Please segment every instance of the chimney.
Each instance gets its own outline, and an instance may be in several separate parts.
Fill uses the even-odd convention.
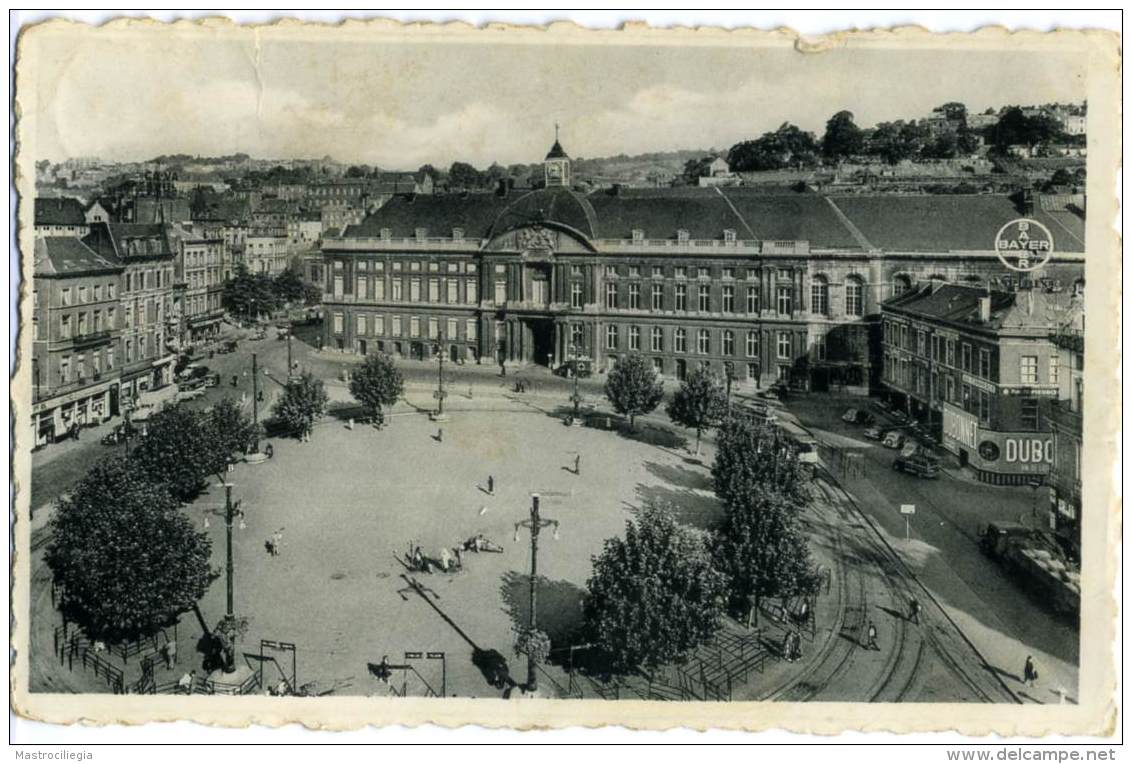
[[[979,320],[983,323],[987,323],[990,321],[991,311],[991,297],[988,295],[978,297],[979,311]]]

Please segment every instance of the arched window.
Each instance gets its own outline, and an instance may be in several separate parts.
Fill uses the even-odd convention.
[[[859,317],[864,315],[864,292],[863,283],[859,277],[851,276],[846,279],[845,294],[845,298],[846,314],[853,317]]]
[[[893,288],[892,292],[893,296],[898,296],[910,290],[911,288],[911,278],[905,274],[899,274],[894,277],[893,282]]]
[[[829,314],[829,300],[828,281],[826,277],[822,275],[815,275],[811,281],[811,314],[825,316]]]

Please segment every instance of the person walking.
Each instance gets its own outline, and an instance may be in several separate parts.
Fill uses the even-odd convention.
[[[271,546],[272,552],[272,556],[279,556],[281,551],[282,537],[282,529],[279,529],[272,534],[272,541]]]
[[[187,672],[181,676],[177,683],[178,691],[183,694],[192,694],[193,687],[195,682],[196,671],[194,670]]]
[[[172,670],[176,662],[177,650],[177,645],[175,641],[167,641],[163,646],[162,651],[167,670]]]
[[[866,649],[873,650],[880,650],[877,640],[877,630],[874,622],[870,618],[867,628],[867,636]]]
[[[487,481],[487,491],[489,495],[494,495],[494,476],[489,474]]]
[[[909,621],[918,625],[919,623],[920,605],[918,601],[914,596],[910,600]]]
[[[1024,683],[1030,687],[1034,687],[1035,683],[1038,678],[1038,673],[1035,666],[1032,655],[1028,655],[1025,662],[1023,674],[1024,676]]]
[[[443,428],[438,428],[438,432],[436,438],[436,439],[438,443],[442,443],[443,441]]]

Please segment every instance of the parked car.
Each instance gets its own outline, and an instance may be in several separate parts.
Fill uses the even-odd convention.
[[[179,390],[176,396],[176,402],[182,402],[195,400],[204,396],[204,391],[203,387],[197,387],[187,390]]]
[[[139,433],[136,427],[127,423],[120,423],[109,433],[100,440],[103,445],[115,445],[124,441],[127,437],[137,437]]]
[[[234,352],[238,349],[238,341],[234,340],[229,340],[222,343],[216,352],[223,354]]]
[[[895,431],[890,431],[883,437],[883,444],[886,448],[899,449],[905,444],[905,436],[899,432]]]
[[[204,387],[207,388],[217,387],[220,383],[220,373],[212,373],[204,378]]]
[[[929,479],[938,479],[940,470],[938,461],[923,454],[915,454],[911,456],[900,455],[896,457],[892,464],[893,470],[900,471],[919,477]]]
[[[887,434],[885,430],[880,425],[873,425],[866,428],[863,433],[864,437],[874,440],[883,440]]]
[[[864,409],[850,408],[841,417],[843,421],[852,424],[873,424],[876,418],[870,413]]]

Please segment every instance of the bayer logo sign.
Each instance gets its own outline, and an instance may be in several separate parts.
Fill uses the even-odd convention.
[[[1019,218],[1008,223],[999,230],[995,240],[995,250],[1000,260],[1010,269],[1022,272],[1030,272],[1040,269],[1048,262],[1054,251],[1054,244],[1052,234],[1046,226],[1035,220],[1027,218]]]

